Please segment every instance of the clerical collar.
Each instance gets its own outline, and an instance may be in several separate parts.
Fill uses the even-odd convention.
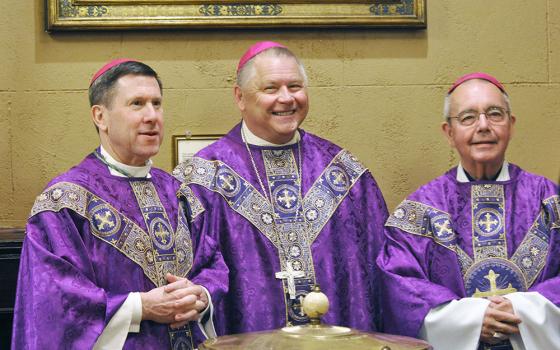
[[[286,143],[282,144],[278,144],[272,143],[261,138],[252,133],[243,121],[242,124],[242,134],[245,138],[245,141],[249,144],[257,146],[280,147],[295,144],[300,140],[300,134],[297,129],[292,139]]]
[[[497,177],[492,181],[496,181],[501,182],[510,180],[509,169],[509,163],[505,160],[500,171]],[[457,168],[457,173],[456,178],[458,182],[465,183],[470,182],[475,180],[473,180],[469,179],[469,176],[464,169],[460,163]]]
[[[148,160],[144,166],[132,166],[116,161],[100,144],[100,154],[106,162],[111,175],[122,177],[152,178],[151,177],[150,171],[153,163],[151,159]]]

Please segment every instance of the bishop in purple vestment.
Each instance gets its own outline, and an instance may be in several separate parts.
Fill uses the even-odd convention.
[[[392,333],[424,338],[437,349],[473,350],[478,349],[554,349],[560,347],[560,204],[556,185],[545,178],[528,172],[503,160],[516,118],[510,112],[509,99],[503,86],[494,78],[481,72],[461,77],[450,90],[445,105],[446,121],[442,127],[451,145],[456,148],[461,158],[460,165],[418,189],[398,206],[386,223],[386,242],[377,262],[382,272],[385,330]]]
[[[275,329],[280,327],[308,323],[308,318],[302,310],[301,301],[314,284],[319,284],[330,300],[330,310],[322,319],[327,323],[347,326],[369,331],[376,330],[379,303],[378,299],[375,260],[381,245],[383,224],[387,217],[386,207],[381,193],[369,170],[348,151],[298,128],[306,116],[308,108],[306,75],[302,65],[290,51],[277,43],[263,42],[252,46],[240,61],[235,95],[243,120],[226,135],[177,167],[173,174],[184,182],[181,188],[181,199],[191,208],[188,214],[193,234],[198,240],[213,241],[221,252],[229,269],[229,291],[216,307],[218,334],[228,334]]]
[[[200,285],[206,285],[208,281],[223,280],[228,272],[219,254],[206,247],[193,246],[183,207],[179,205],[175,194],[181,184],[164,171],[151,167],[150,158],[157,153],[163,136],[161,83],[155,72],[148,66],[134,60],[118,60],[109,63],[96,74],[90,87],[93,120],[100,134],[101,146],[76,166],[52,180],[36,200],[29,218],[21,257],[12,342],[12,349],[171,349],[193,349],[192,331],[187,321],[196,320],[208,302],[208,296]],[[207,287],[216,302],[228,286],[214,282]]]

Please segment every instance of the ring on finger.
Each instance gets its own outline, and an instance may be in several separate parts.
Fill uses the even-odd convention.
[[[492,334],[492,337],[496,339],[503,340],[507,338],[507,335],[504,334],[500,332],[496,331]]]

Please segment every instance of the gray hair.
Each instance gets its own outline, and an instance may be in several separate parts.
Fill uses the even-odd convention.
[[[237,85],[241,87],[245,87],[248,82],[252,80],[255,74],[254,63],[256,58],[260,56],[283,57],[288,57],[293,58],[297,62],[300,73],[303,77],[304,83],[307,87],[308,81],[307,75],[303,65],[296,55],[287,48],[279,47],[272,47],[258,54],[247,61],[243,67],[239,70],[237,74],[236,81]]]
[[[444,100],[443,114],[444,120],[446,120],[449,124],[450,122],[450,117],[452,116],[449,115],[450,111],[451,103],[451,96],[452,94],[455,90],[448,94],[447,94]],[[507,110],[511,112],[511,106],[510,99],[507,93],[500,91],[501,92],[505,102]],[[486,80],[480,79],[474,79],[476,80],[480,80],[484,81]],[[493,83],[487,82],[491,85]]]

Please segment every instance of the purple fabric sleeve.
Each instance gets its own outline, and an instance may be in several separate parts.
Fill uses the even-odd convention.
[[[415,237],[394,227],[386,227],[386,242],[383,250],[378,257],[377,262],[382,272],[380,283],[384,324],[384,332],[414,337],[418,337],[423,321],[429,310],[438,305],[459,298],[457,290],[462,288],[462,282],[453,274],[458,272],[451,265],[431,272],[429,267],[448,257],[453,261],[457,259],[446,252],[446,248],[433,245],[428,239]],[[446,279],[451,286],[445,286],[431,281],[432,276],[442,281]]]
[[[19,286],[15,307],[14,330],[12,340],[12,349],[52,349],[58,346],[66,348],[92,348],[105,326],[127,297],[128,293],[109,294],[96,285],[94,268],[69,211],[64,210],[60,213],[44,212],[31,218],[26,229],[26,237],[22,252],[18,284]]]
[[[190,273],[193,283],[201,285],[207,288],[212,297],[213,304],[219,303],[223,296],[228,290],[228,275],[229,271],[218,248],[217,243],[210,237],[206,235],[192,245],[196,247],[195,253],[193,267]]]

